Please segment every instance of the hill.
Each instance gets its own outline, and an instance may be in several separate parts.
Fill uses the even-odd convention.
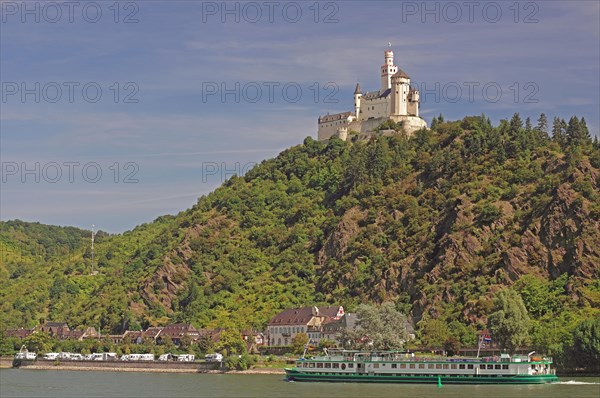
[[[89,231],[12,221],[1,223],[0,241],[7,250],[0,266],[0,293],[4,327],[33,326],[41,319],[67,321],[71,327],[93,325],[111,333],[174,321],[190,322],[199,327],[261,328],[281,308],[319,303],[339,303],[352,310],[358,303],[392,301],[424,331],[440,323],[465,342],[473,339],[475,328],[484,324],[493,304],[494,293],[514,285],[535,321],[534,344],[547,347],[564,339],[580,321],[600,314],[600,146],[590,140],[584,119],[555,120],[553,137],[549,139],[543,119],[535,129],[516,115],[494,127],[484,115],[446,123],[436,117],[431,130],[422,130],[409,140],[401,134],[353,142],[317,142],[310,138],[253,168],[244,177],[234,177],[210,194],[200,198],[195,206],[174,216],[165,216],[117,236],[99,235],[96,243],[97,275],[90,276]],[[33,244],[43,248],[43,256],[29,252]]]

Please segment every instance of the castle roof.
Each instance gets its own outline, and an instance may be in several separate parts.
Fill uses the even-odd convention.
[[[363,99],[368,100],[379,98],[384,98],[391,94],[391,89],[387,89],[384,91],[380,91],[382,90],[376,91],[368,92],[363,95]]]
[[[320,116],[318,120],[319,123],[324,123],[333,121],[338,120],[344,120],[351,116],[352,112],[347,111],[349,112],[344,112],[336,114]]]
[[[354,94],[361,94],[361,91],[359,83],[357,83]]]
[[[391,77],[398,77],[405,78],[409,79],[410,78],[402,69],[398,68],[398,72],[397,72]]]

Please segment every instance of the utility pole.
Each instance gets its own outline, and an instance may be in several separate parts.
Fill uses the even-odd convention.
[[[91,266],[92,272],[91,270],[91,275],[94,275],[94,241],[95,233],[94,229],[95,225],[93,224],[92,225],[91,247]]]

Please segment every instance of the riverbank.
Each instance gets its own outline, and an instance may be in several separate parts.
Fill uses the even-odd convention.
[[[53,370],[76,371],[131,372],[162,373],[195,373],[218,374],[277,374],[282,375],[286,372],[281,368],[255,368],[242,371],[220,369],[218,363],[212,363],[200,362],[196,363],[174,362],[127,362],[109,361],[105,362],[93,361],[64,361],[66,362],[41,360],[31,361],[22,360],[17,368],[28,370]],[[9,368],[13,366],[12,359],[8,360],[3,357],[0,363],[3,368]]]

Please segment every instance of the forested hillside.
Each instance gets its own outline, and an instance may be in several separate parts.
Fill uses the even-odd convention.
[[[41,319],[67,321],[71,327],[93,325],[108,333],[177,321],[190,322],[199,327],[261,328],[281,308],[318,303],[340,303],[350,310],[360,303],[391,301],[408,314],[419,330],[446,331],[465,342],[472,341],[475,328],[484,325],[493,305],[494,294],[511,285],[523,299],[533,321],[533,344],[546,347],[563,343],[582,320],[598,316],[600,301],[600,146],[590,140],[585,121],[574,117],[568,122],[557,119],[549,129],[544,115],[535,128],[515,115],[494,128],[484,115],[447,123],[435,117],[431,130],[423,130],[408,140],[401,134],[350,143],[335,139],[325,143],[308,138],[301,144],[261,163],[242,177],[233,177],[212,193],[199,199],[194,207],[175,216],[166,216],[117,236],[99,235],[96,244],[97,275],[90,276],[89,231],[3,221],[0,237],[5,252],[0,267],[0,296],[4,327],[33,326]]]

